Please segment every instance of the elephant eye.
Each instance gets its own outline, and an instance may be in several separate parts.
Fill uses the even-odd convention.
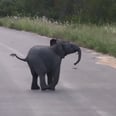
[[[69,44],[72,46],[69,47],[74,48],[74,45],[73,44]]]

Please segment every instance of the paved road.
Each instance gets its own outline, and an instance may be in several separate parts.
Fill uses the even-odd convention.
[[[48,38],[31,33],[26,32],[7,29],[1,27],[0,30],[0,116],[116,116],[116,69],[109,66],[96,63],[100,54],[90,51],[86,49],[82,48],[83,56],[81,61],[77,66],[73,66],[73,64],[77,58],[75,54],[68,56],[63,60],[61,69],[60,80],[55,92],[47,91],[44,92],[40,91],[30,91],[31,80],[31,76],[30,71],[27,64],[9,56],[10,53],[15,52],[21,56],[25,57],[30,47],[37,44],[42,45],[49,45],[49,40]]]

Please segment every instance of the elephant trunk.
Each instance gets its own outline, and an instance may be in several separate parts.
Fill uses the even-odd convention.
[[[73,64],[75,65],[80,62],[81,58],[81,50],[78,46],[77,50],[78,54],[78,60]]]

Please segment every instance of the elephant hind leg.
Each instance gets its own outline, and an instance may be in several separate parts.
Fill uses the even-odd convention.
[[[32,76],[32,82],[31,89],[33,90],[37,90],[41,88],[38,86],[38,75],[34,70],[30,68]]]

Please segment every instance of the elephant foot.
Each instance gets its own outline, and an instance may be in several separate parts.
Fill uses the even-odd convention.
[[[45,87],[41,87],[41,90],[44,91],[48,89],[48,87],[46,85]]]
[[[39,90],[41,88],[38,86],[33,86],[32,85],[31,90]]]
[[[48,89],[46,88],[42,88],[41,91],[46,91]]]
[[[48,89],[52,91],[55,91],[55,87],[49,87]]]
[[[42,91],[44,91],[48,90],[47,86],[46,88],[41,88]]]

